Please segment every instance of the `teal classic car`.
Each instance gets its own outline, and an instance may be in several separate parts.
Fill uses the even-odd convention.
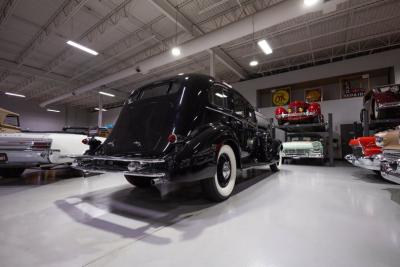
[[[306,135],[308,136],[300,135],[292,135],[288,137],[289,141],[283,143],[283,147],[281,153],[282,160],[289,159],[302,159],[306,158],[315,159],[319,159],[322,163],[324,159],[324,153],[323,138],[318,135]]]

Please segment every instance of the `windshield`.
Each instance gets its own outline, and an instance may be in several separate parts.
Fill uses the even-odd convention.
[[[321,141],[322,143],[322,138],[318,136],[294,136],[290,137],[290,140],[293,141]]]
[[[10,125],[12,126],[19,127],[19,118],[18,116],[9,114],[5,117],[4,124]]]

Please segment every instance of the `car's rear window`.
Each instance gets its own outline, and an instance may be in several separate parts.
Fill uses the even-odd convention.
[[[175,82],[166,82],[168,83],[163,83],[150,86],[137,90],[131,95],[129,99],[129,103],[131,103],[138,100],[148,99],[162,96],[167,95],[174,94],[178,92],[180,88],[180,84]]]

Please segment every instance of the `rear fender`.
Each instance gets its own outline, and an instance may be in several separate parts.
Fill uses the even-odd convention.
[[[238,140],[233,131],[228,127],[224,125],[220,124],[210,124],[205,127],[194,136],[187,142],[185,144],[181,151],[178,152],[175,158],[177,162],[193,165],[210,164],[215,164],[218,156],[219,149],[225,144],[230,145],[234,152],[237,160],[237,164],[239,168],[241,167],[240,156],[240,148]]]

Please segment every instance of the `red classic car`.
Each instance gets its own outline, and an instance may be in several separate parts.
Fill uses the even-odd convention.
[[[295,124],[304,123],[320,123],[324,121],[323,115],[321,113],[321,109],[319,104],[314,102],[312,103],[307,103],[303,101],[293,101],[288,105],[288,109],[281,107],[276,108],[275,112],[275,116],[278,122],[278,125],[282,125],[285,123]]]
[[[370,91],[365,94],[364,99],[364,109],[362,110],[367,110],[369,115],[370,119],[381,119],[400,118],[400,84],[391,84],[393,85],[388,85],[377,87]]]
[[[369,136],[367,137],[361,137],[349,140],[349,146],[353,149],[353,154],[346,155],[345,158],[346,160],[355,166],[379,172],[380,170],[380,163],[382,156],[382,148],[376,145],[376,136]]]

